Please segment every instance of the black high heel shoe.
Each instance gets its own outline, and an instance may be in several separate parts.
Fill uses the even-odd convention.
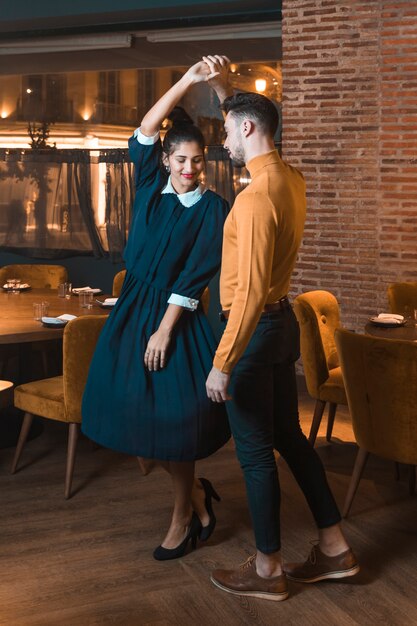
[[[165,548],[161,545],[154,550],[153,557],[157,560],[161,561],[174,559],[182,557],[186,552],[189,541],[191,540],[191,548],[192,550],[196,548],[197,539],[201,530],[201,523],[197,515],[193,513],[188,533],[184,539],[176,548],[170,549]]]
[[[205,507],[209,516],[210,520],[207,526],[201,526],[199,537],[201,541],[205,541],[209,539],[215,528],[216,524],[216,517],[213,511],[212,504],[212,498],[219,502],[222,500],[214,488],[210,481],[204,478],[199,478],[204,490],[205,494]]]

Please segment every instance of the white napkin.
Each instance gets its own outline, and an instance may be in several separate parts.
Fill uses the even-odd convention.
[[[119,298],[110,297],[112,298],[107,298],[104,300],[104,304],[107,305],[115,305],[118,299]]]
[[[76,288],[71,289],[73,293],[79,294],[81,292],[90,292],[94,294],[96,294],[101,293],[101,289],[97,288],[92,288],[88,286],[84,287]]]
[[[401,324],[404,322],[404,318],[402,315],[389,313],[379,313],[376,319],[381,321],[384,322],[396,324]]]
[[[58,315],[56,319],[59,319],[65,321],[70,321],[76,318],[77,316],[70,314],[63,314],[59,316]]]

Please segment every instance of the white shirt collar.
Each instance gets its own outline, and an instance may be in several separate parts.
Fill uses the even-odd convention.
[[[196,189],[185,193],[179,194],[173,188],[170,175],[167,184],[163,190],[162,190],[161,194],[171,193],[175,194],[182,205],[186,207],[190,207],[200,200],[203,194],[206,190],[201,182]]]

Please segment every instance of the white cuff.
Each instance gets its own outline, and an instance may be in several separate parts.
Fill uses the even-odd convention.
[[[158,141],[159,137],[159,132],[157,132],[154,136],[150,136],[150,137],[145,135],[141,132],[140,128],[136,128],[133,134],[141,145],[152,145],[156,143]]]
[[[189,310],[194,311],[198,308],[199,300],[194,299],[176,294],[172,293],[168,300],[168,304],[174,304],[180,306]]]

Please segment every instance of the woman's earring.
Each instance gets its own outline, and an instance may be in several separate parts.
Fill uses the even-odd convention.
[[[165,165],[166,172],[169,174],[170,174],[170,167],[169,165]]]

